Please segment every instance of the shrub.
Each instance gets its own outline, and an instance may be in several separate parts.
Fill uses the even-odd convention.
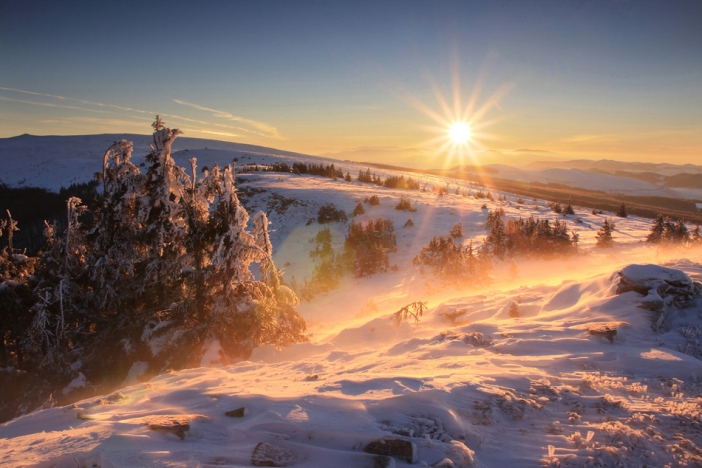
[[[463,237],[464,233],[464,231],[461,222],[459,221],[453,226],[451,231],[450,233],[450,237],[455,238],[453,239]]]
[[[509,309],[508,313],[509,317],[513,318],[517,318],[520,317],[520,313],[519,308],[516,302],[512,302]]]
[[[345,244],[345,250],[346,261],[352,268],[356,277],[370,276],[376,273],[388,271],[389,265],[389,253],[396,251],[396,239],[394,226],[391,220],[379,217],[364,224],[352,221],[349,228]]]
[[[331,222],[347,222],[348,219],[346,214],[343,210],[337,209],[333,203],[330,202],[319,208],[317,219],[318,223],[323,224]]]
[[[413,227],[414,225],[414,223],[412,218],[410,215],[410,217],[403,226],[403,228]]]
[[[353,214],[353,216],[357,216],[361,215],[365,213],[365,209],[363,207],[362,203],[359,202],[354,209]]]
[[[372,206],[376,206],[380,204],[380,200],[378,196],[376,195],[372,195],[368,200],[369,205]]]
[[[480,283],[489,281],[488,274],[491,268],[490,260],[483,249],[477,252],[473,249],[472,242],[466,248],[455,243],[452,237],[434,237],[413,260],[413,264],[420,267],[429,267],[435,275],[447,283],[456,284],[462,284],[469,280]]]
[[[398,204],[395,209],[400,210],[412,212],[416,212],[417,208],[411,204],[409,198],[402,196]]]

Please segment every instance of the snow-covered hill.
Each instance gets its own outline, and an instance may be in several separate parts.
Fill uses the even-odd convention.
[[[114,142],[123,138],[134,142],[134,162],[140,164],[149,150],[150,135],[122,134],[104,134],[100,135],[66,136],[41,136],[25,135],[9,138],[0,138],[0,160],[3,166],[0,182],[13,186],[40,186],[56,191],[73,183],[92,180],[94,173],[101,171],[101,155]],[[636,196],[654,196],[691,199],[702,202],[702,188],[675,188],[634,178],[614,175],[592,170],[606,170],[656,171],[662,175],[678,174],[683,170],[695,175],[702,170],[699,166],[685,165],[625,163],[613,161],[567,161],[563,162],[534,163],[526,167],[517,167],[500,164],[489,164],[485,166],[492,177],[527,182],[554,183],[593,190],[597,190]],[[217,163],[221,165],[231,163],[236,158],[242,165],[255,156],[261,162],[281,161],[290,163],[300,161],[340,165],[342,160],[305,155],[271,148],[212,140],[182,137],[175,144],[174,157],[179,164],[185,165],[190,157],[197,156],[203,164]],[[349,163],[352,168],[362,167],[362,164]],[[425,162],[420,167],[432,167]],[[365,160],[354,156],[353,160]],[[440,163],[433,159],[435,167]]]
[[[575,207],[576,215],[558,216],[541,200],[518,203],[518,196],[493,191],[494,201],[473,196],[482,189],[464,181],[411,173],[427,191],[396,190],[355,181],[360,165],[271,150],[239,147],[178,138],[174,156],[179,165],[196,156],[200,167],[212,164],[294,162],[334,164],[355,178],[351,182],[307,175],[260,172],[239,175],[239,192],[249,211],[262,209],[269,213],[276,264],[299,282],[312,276],[311,239],[324,227],[312,221],[320,206],[330,202],[348,212],[368,197],[378,195],[380,202],[355,219],[363,221],[380,216],[394,221],[398,250],[390,255],[393,271],[364,278],[345,277],[338,288],[297,307],[312,333],[312,341],[281,350],[258,347],[248,361],[222,366],[216,345],[204,346],[201,367],[141,380],[138,365],[119,391],[61,407],[46,407],[0,426],[0,465],[7,466],[69,467],[214,466],[276,466],[331,467],[418,466],[699,466],[702,461],[702,388],[701,301],[694,282],[702,280],[702,253],[698,250],[662,251],[643,243],[651,222],[639,217],[615,218],[614,249],[595,249],[595,233],[612,213],[594,214],[588,207]],[[444,235],[459,221],[466,232],[459,242],[482,244],[488,210],[503,208],[506,217],[534,217],[563,220],[580,235],[579,254],[563,260],[497,261],[488,286],[466,284],[450,289],[411,262],[433,236]],[[44,145],[23,143],[24,167],[35,167],[24,183],[56,188],[99,171],[104,149],[121,135],[78,137],[62,146],[60,137],[48,137]],[[0,142],[0,157],[14,172],[3,173],[3,180],[15,186],[22,175],[22,161],[8,158],[8,139]],[[394,445],[397,438],[414,445],[417,453],[397,452],[390,458],[363,450],[374,443],[381,449]],[[415,301],[428,302],[428,310],[416,320],[397,319],[394,312]],[[348,224],[331,223],[335,250],[341,248]],[[134,136],[136,162],[148,151],[148,137]],[[394,209],[403,195],[418,209],[411,213]],[[78,379],[65,389],[66,395],[89,384]],[[670,270],[626,265],[664,263]],[[373,170],[383,177],[402,174],[391,170]],[[430,190],[435,187],[448,188],[442,196]],[[402,228],[411,215],[415,227]]]
[[[389,446],[398,438],[416,446],[415,466],[471,467],[534,466],[698,466],[702,459],[699,339],[702,328],[700,301],[682,311],[671,306],[665,333],[651,331],[654,313],[641,307],[645,297],[622,287],[625,278],[615,272],[580,280],[461,296],[434,306],[418,321],[397,321],[391,313],[377,311],[357,327],[348,327],[326,340],[296,345],[283,351],[262,347],[245,363],[181,371],[68,406],[42,410],[0,426],[0,462],[5,466],[67,467],[72,466],[125,467],[160,466],[253,466],[348,467],[409,466],[413,458],[400,451],[391,459],[366,453],[375,441]],[[646,278],[653,283],[701,277],[702,264],[685,261],[670,265],[691,275],[650,266],[624,270],[628,278]],[[326,314],[326,320],[352,312],[341,302]]]
[[[587,189],[634,196],[652,196],[689,199],[702,201],[702,188],[674,188],[665,186],[664,183],[654,183],[635,178],[590,171],[585,169],[552,167],[543,169],[528,167],[519,168],[500,164],[491,164],[484,167],[489,171],[491,177],[526,182],[537,182],[547,184],[552,183]]]

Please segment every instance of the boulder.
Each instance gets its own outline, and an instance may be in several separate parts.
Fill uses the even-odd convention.
[[[626,267],[619,272],[620,278],[620,282],[617,291],[618,294],[632,290],[638,292],[643,295],[647,295],[651,289],[657,289],[662,286],[686,289],[692,288],[693,284],[688,275],[681,271],[652,264],[641,265],[633,264]]]
[[[699,296],[702,291],[702,285],[692,281],[690,277],[682,271],[651,264],[642,265],[634,264],[626,267],[617,273],[619,281],[616,292],[620,294],[634,290],[645,297],[640,307],[655,311],[661,311],[666,304],[671,305],[684,306],[689,305],[691,299]]]

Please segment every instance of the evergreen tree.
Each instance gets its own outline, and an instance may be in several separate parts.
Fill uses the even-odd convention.
[[[702,242],[702,237],[700,232],[700,228],[699,223],[692,232],[691,237],[691,241],[696,244],[698,244]]]
[[[626,212],[626,207],[624,203],[622,203],[620,209],[617,211],[616,216],[624,218],[628,217],[627,210]]]
[[[507,238],[503,221],[499,215],[499,214],[492,220],[490,231],[485,240],[485,245],[488,251],[494,256],[503,261],[506,251],[506,242]]]
[[[459,220],[452,228],[450,233],[450,237],[455,238],[459,238],[464,236],[464,231],[461,223]]]
[[[573,215],[575,214],[574,209],[572,205],[570,197],[569,197],[567,206],[566,207],[563,211],[564,216],[567,215]]]
[[[613,246],[612,232],[611,223],[606,219],[605,219],[602,227],[598,231],[596,235],[596,246],[602,248],[612,248]]]
[[[353,216],[357,216],[361,215],[365,213],[365,210],[362,204],[362,203],[359,202],[356,206],[353,211]]]
[[[669,224],[667,219],[661,214],[658,215],[652,224],[649,235],[647,237],[646,241],[652,243],[656,244],[660,243],[664,240],[664,236],[666,231],[666,225]]]

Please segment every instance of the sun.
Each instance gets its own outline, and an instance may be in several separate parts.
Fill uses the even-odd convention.
[[[459,121],[452,124],[449,128],[449,136],[452,142],[456,144],[464,144],[470,140],[471,136],[471,129],[469,123]]]

